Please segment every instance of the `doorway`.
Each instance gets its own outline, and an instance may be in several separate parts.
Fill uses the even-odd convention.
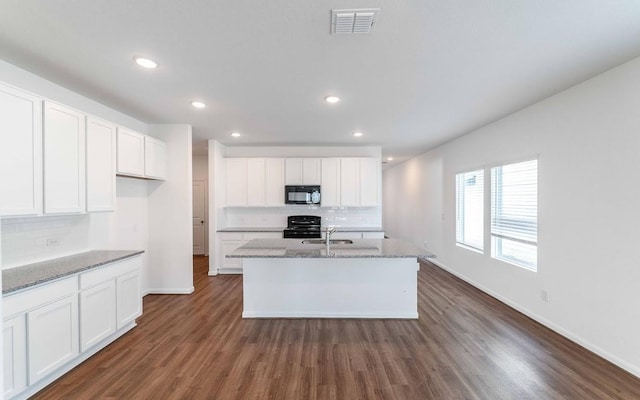
[[[207,254],[207,223],[206,200],[206,183],[201,180],[193,180],[193,193],[192,197],[193,205],[193,255],[203,255]]]

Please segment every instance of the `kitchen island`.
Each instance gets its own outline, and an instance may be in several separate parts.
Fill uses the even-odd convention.
[[[325,244],[297,239],[253,239],[226,256],[243,259],[243,318],[388,318],[417,319],[417,284],[418,258],[436,257],[427,251],[407,241],[395,239],[370,239],[337,241],[328,248]]]

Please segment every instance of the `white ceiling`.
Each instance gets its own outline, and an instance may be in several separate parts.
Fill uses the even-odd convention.
[[[196,145],[211,137],[226,144],[251,145],[382,145],[384,155],[404,159],[466,133],[640,55],[640,2],[636,0],[387,0],[255,0],[201,1],[189,0],[2,0],[0,7],[0,58],[148,123],[192,123]],[[373,34],[330,36],[330,11],[337,8],[381,8]],[[143,70],[131,61],[136,54],[150,57],[161,65],[154,71]],[[329,94],[341,96],[342,102],[331,106],[322,99]],[[189,104],[193,99],[203,100],[209,107],[198,111]],[[363,130],[364,136],[356,140],[350,133]],[[243,133],[237,140],[228,135],[235,130]]]

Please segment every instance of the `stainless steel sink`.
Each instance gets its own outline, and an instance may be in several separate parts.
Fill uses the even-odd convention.
[[[302,241],[302,244],[320,244],[325,245],[327,240],[323,239],[307,239]],[[353,240],[343,239],[333,239],[329,241],[329,245],[336,244],[353,244]]]

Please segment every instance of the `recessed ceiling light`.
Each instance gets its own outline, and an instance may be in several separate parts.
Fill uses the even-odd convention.
[[[232,137],[236,138],[241,136],[242,135],[238,132],[232,132],[231,135]]]
[[[392,157],[387,157],[387,161],[392,161],[395,159]]]
[[[364,134],[361,132],[354,132],[351,134],[355,137],[360,137]]]
[[[327,96],[326,98],[325,96],[325,101],[329,103],[336,103],[340,101],[340,98],[336,96]]]
[[[206,104],[202,102],[198,101],[192,101],[191,104],[193,107],[198,108],[202,108],[206,107]]]
[[[137,64],[145,68],[152,69],[157,67],[158,65],[155,61],[145,58],[139,57],[135,57],[134,59]]]

